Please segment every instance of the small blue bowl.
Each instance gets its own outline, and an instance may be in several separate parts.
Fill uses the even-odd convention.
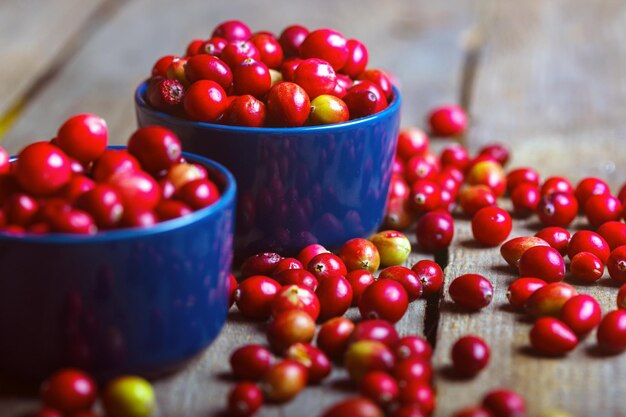
[[[394,87],[393,99],[386,109],[374,115],[340,124],[291,128],[256,128],[211,124],[186,120],[152,109],[144,100],[147,84],[143,83],[135,91],[135,105],[139,126],[158,125],[171,129],[180,137],[185,150],[222,162],[235,176],[239,189],[235,241],[235,255],[238,259],[263,251],[275,251],[285,255],[293,255],[308,244],[319,243],[329,248],[336,248],[350,238],[369,236],[382,224],[400,120],[401,95]]]
[[[60,234],[15,236],[0,234],[0,365],[0,371],[23,379],[40,380],[60,367],[73,366],[85,369],[100,378],[126,373],[154,376],[175,369],[211,343],[218,334],[226,319],[228,300],[228,276],[231,268],[236,186],[232,174],[220,164],[191,154],[185,154],[186,158],[205,167],[223,192],[220,200],[213,205],[183,217],[161,223],[149,228],[135,228],[101,232],[92,236]]]

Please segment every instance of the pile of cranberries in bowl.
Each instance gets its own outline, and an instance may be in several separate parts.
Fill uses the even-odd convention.
[[[389,76],[380,69],[368,69],[368,51],[363,43],[355,39],[347,39],[338,31],[326,28],[311,31],[300,25],[289,26],[278,35],[265,31],[253,33],[247,25],[240,21],[226,21],[217,26],[208,40],[196,39],[189,43],[185,56],[168,55],[162,57],[154,64],[145,99],[155,109],[196,121],[250,127],[296,127],[306,125],[320,125],[340,123],[374,114],[384,109],[393,98],[393,88]]]
[[[176,135],[167,129],[155,126],[141,128],[130,137],[127,148],[107,149],[108,131],[106,123],[101,117],[91,114],[80,114],[70,118],[61,125],[55,138],[50,141],[35,142],[24,147],[15,159],[11,159],[6,151],[0,147],[0,233],[16,235],[57,233],[92,234],[101,231],[130,227],[148,227],[160,222],[183,216],[213,204],[220,199],[220,190],[204,167],[186,161],[182,154],[180,142]]]

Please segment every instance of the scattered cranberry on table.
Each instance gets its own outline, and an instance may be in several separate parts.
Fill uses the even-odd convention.
[[[487,366],[490,356],[490,349],[484,340],[476,336],[469,335],[462,337],[456,341],[452,347],[451,354],[453,369],[459,376],[469,378],[474,377]]]
[[[463,309],[470,311],[477,311],[489,305],[493,297],[493,287],[490,281],[480,274],[464,274],[454,279],[451,283],[448,290],[450,296],[455,303]]]

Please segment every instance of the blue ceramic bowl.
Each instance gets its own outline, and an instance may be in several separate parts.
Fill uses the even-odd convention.
[[[319,243],[329,248],[336,248],[350,238],[367,236],[374,232],[382,223],[399,128],[401,96],[398,90],[394,88],[394,99],[385,110],[374,115],[340,124],[293,128],[255,128],[212,124],[185,120],[153,109],[144,100],[148,84],[144,83],[136,89],[135,104],[139,126],[160,125],[170,129],[179,136],[185,150],[219,161],[232,171],[238,183],[238,203],[235,242],[235,255],[238,259],[262,251],[276,251],[284,255],[293,255],[309,243]]]
[[[26,379],[41,379],[62,366],[76,366],[92,372],[98,377],[106,377],[122,373],[134,373],[151,376],[175,369],[212,342],[225,322],[228,302],[228,280],[232,259],[232,246],[236,187],[233,176],[221,165],[204,158],[186,154],[187,158],[204,166],[222,190],[222,198],[213,205],[183,217],[160,223],[152,227],[105,231],[93,236],[58,234],[18,237],[0,234],[0,372]]]

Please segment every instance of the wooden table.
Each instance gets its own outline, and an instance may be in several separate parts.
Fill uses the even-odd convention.
[[[487,142],[502,141],[514,151],[510,167],[529,165],[539,168],[543,176],[564,175],[575,181],[591,174],[605,178],[616,192],[626,178],[626,4],[621,0],[529,0],[525,1],[453,0],[342,0],[277,0],[273,2],[187,0],[183,3],[170,0],[3,0],[0,5],[0,57],[3,63],[0,81],[0,144],[13,154],[30,141],[50,139],[65,118],[79,112],[94,112],[107,119],[113,143],[124,143],[135,127],[132,94],[137,84],[146,77],[157,56],[183,51],[189,38],[207,37],[216,23],[237,16],[253,28],[277,31],[296,21],[312,28],[331,26],[368,44],[373,65],[391,70],[400,81],[404,98],[403,125],[420,125],[428,108],[444,102],[460,102],[470,109],[473,123],[466,142],[473,152]],[[436,345],[434,362],[438,371],[449,365],[449,347],[460,336],[472,332],[485,338],[494,351],[490,365],[480,376],[469,382],[456,381],[437,371],[438,416],[447,416],[460,407],[476,403],[487,390],[505,385],[526,395],[531,416],[556,406],[577,416],[626,417],[626,355],[602,357],[595,354],[593,334],[565,359],[544,359],[529,353],[528,332],[531,325],[506,307],[506,287],[515,277],[494,249],[477,248],[472,242],[467,219],[457,218],[454,244],[438,260],[445,263],[446,285],[461,273],[483,272],[495,285],[495,299],[482,313],[468,314],[456,311],[445,294],[440,300],[416,301],[398,327],[402,333],[425,333]],[[265,340],[257,326],[229,321],[218,340],[188,368],[156,382],[160,416],[218,416],[231,383],[226,377],[228,353],[243,343]],[[346,375],[338,371],[326,385],[308,390],[288,405],[265,407],[258,416],[315,416],[332,403],[351,394],[332,385]],[[0,391],[0,415],[17,416],[34,409],[36,401],[6,379]],[[577,289],[597,296],[605,312],[615,307],[616,288],[604,283]],[[533,234],[537,226],[534,219],[516,222],[512,236]],[[430,256],[415,251],[407,264]]]

